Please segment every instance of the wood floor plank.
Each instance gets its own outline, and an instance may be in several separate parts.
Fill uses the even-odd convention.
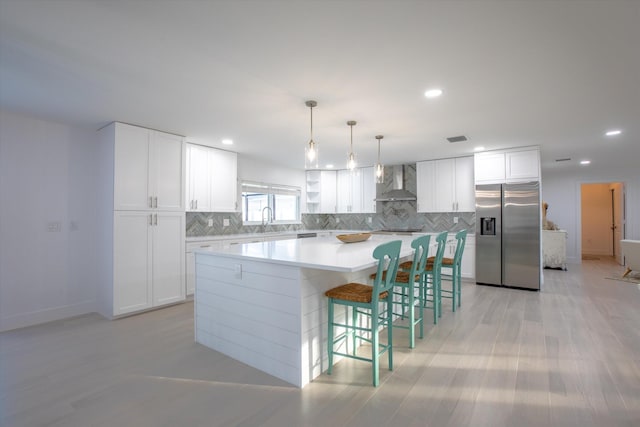
[[[450,300],[444,302],[442,319],[434,326],[427,310],[424,339],[416,339],[416,349],[407,349],[407,331],[395,332],[394,371],[386,370],[386,360],[381,361],[381,386],[372,388],[370,364],[346,359],[336,364],[333,375],[322,375],[302,390],[193,342],[193,303],[186,303],[112,322],[91,314],[0,334],[0,425],[4,427],[167,426],[448,426],[637,426],[640,420],[640,286],[604,278],[621,274],[622,268],[606,257],[569,266],[569,271],[545,270],[545,282],[541,293],[463,283],[463,307],[452,313]]]

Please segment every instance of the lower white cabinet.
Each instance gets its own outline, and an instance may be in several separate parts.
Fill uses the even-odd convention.
[[[461,277],[469,279],[475,279],[475,235],[468,234],[466,240],[461,263]],[[454,232],[448,235],[447,242],[445,249],[444,257],[454,258],[457,243]]]
[[[113,280],[113,300],[112,305],[113,317],[185,300],[184,252],[185,248],[184,236],[185,220],[184,212],[115,211],[114,215]]]

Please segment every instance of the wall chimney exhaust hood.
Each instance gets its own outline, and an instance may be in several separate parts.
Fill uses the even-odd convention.
[[[374,201],[381,202],[408,201],[416,201],[416,195],[405,189],[404,176],[404,165],[394,165],[391,167],[392,171],[392,189],[384,193]]]

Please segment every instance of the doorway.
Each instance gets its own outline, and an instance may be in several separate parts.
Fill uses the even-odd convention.
[[[625,229],[625,197],[624,184],[620,182],[610,182],[608,183],[593,183],[581,185],[581,223],[582,259],[587,260],[602,257],[613,257],[621,266],[623,262],[620,246],[620,240],[624,238]]]

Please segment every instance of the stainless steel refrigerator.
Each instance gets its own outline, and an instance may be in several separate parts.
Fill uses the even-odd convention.
[[[513,184],[498,184],[476,185],[476,283],[481,284],[514,287],[535,290],[540,290],[541,264],[541,217],[539,182],[534,182]]]

